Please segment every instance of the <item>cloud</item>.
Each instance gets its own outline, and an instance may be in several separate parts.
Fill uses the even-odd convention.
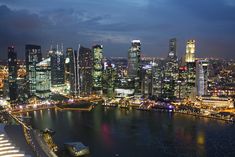
[[[205,56],[211,54],[219,55],[223,49],[228,57],[234,51],[233,42],[235,39],[235,10],[232,1],[224,0],[215,0],[211,1],[199,0],[132,0],[128,1],[122,0],[101,0],[97,1],[93,0],[86,1],[80,0],[53,0],[49,1],[43,0],[39,1],[21,0],[22,1],[13,0],[9,1],[5,0],[0,0],[0,32],[1,52],[6,52],[6,47],[12,43],[16,44],[20,52],[24,57],[24,45],[28,43],[34,43],[42,45],[44,53],[51,43],[63,42],[66,48],[76,46],[78,42],[88,47],[95,43],[103,43],[107,52],[113,52],[107,55],[121,55],[125,56],[130,45],[131,39],[141,39],[144,53],[151,55],[159,55],[166,56],[168,49],[168,39],[176,36],[179,40],[179,52],[184,53],[185,49],[185,43],[187,39],[195,38],[198,42],[198,56]],[[227,46],[212,46],[212,43],[216,43]]]

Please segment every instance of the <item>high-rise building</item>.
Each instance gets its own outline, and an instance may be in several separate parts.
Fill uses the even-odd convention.
[[[177,58],[177,47],[176,42],[177,42],[176,38],[172,38],[171,40],[170,38],[169,45],[169,49],[168,58],[176,60]]]
[[[200,96],[207,95],[208,79],[208,64],[209,64],[208,60],[197,60],[196,63],[196,83],[197,95]]]
[[[153,80],[152,65],[150,64],[143,66],[141,70],[141,94],[144,95],[148,96],[149,95],[153,95]]]
[[[103,68],[102,64],[103,54],[103,45],[96,45],[92,47],[92,56],[93,60],[92,77],[93,79],[92,83],[94,92],[102,93],[102,78]]]
[[[69,85],[70,94],[75,95],[79,94],[79,78],[78,80],[79,75],[79,71],[78,58],[77,53],[78,51],[71,48],[67,48],[66,52],[65,67],[65,81],[67,85]]]
[[[36,64],[36,96],[38,96],[40,98],[49,98],[51,93],[50,89],[51,87],[51,71],[50,58],[48,58]]]
[[[41,47],[37,45],[27,45],[25,46],[26,64],[26,69],[28,85],[28,89],[29,95],[35,95],[36,91],[36,64],[42,61],[42,58]]]
[[[186,47],[185,62],[188,63],[196,62],[195,61],[195,40],[188,40],[186,46]]]
[[[128,75],[130,78],[139,77],[140,73],[141,56],[141,44],[140,40],[133,40],[131,46],[131,47],[128,52]]]
[[[67,48],[66,52],[65,63],[65,82],[70,85],[70,81],[72,76],[74,72],[73,73],[74,67],[74,60],[73,55],[74,57],[74,52],[73,48]]]
[[[186,62],[187,70],[187,94],[186,94],[188,98],[193,99],[195,98],[196,94],[196,87],[195,89],[196,81],[196,62],[188,62],[187,64]]]
[[[57,47],[57,50],[52,50],[54,51],[50,54],[51,58],[51,85],[54,86],[59,86],[64,85],[65,81],[65,66],[64,62],[65,63],[63,51],[59,51]]]
[[[177,81],[176,90],[176,97],[180,99],[182,99],[187,98],[188,94],[188,89],[186,88],[188,88],[187,84],[188,78],[188,71],[187,66],[180,66],[179,69],[179,77]]]
[[[117,79],[116,74],[116,68],[114,64],[113,63],[112,64],[110,60],[106,59],[104,62],[103,79],[103,94],[106,94],[106,96],[111,97],[115,96],[114,95],[115,83],[116,77]]]
[[[9,85],[8,83],[9,89],[9,95],[10,101],[11,103],[15,103],[17,101],[18,95],[17,90],[18,92],[17,81],[17,53],[15,51],[14,46],[10,46],[12,47],[8,47],[8,70],[9,76],[8,74],[8,79]]]
[[[153,93],[152,95],[159,97],[163,96],[162,95],[163,78],[163,67],[161,61],[157,61],[159,62],[153,62],[152,67],[152,84],[153,82],[152,87],[152,91],[153,89],[152,93]]]
[[[177,92],[176,92],[178,77],[178,59],[176,53],[177,49],[176,48],[176,38],[172,38],[174,39],[170,39],[169,44],[169,51],[164,68],[164,76],[163,83],[162,96],[163,98],[167,98],[171,99],[177,97]]]
[[[128,76],[129,78],[134,80],[135,84],[135,94],[140,94],[141,92],[141,44],[140,40],[133,40],[131,44],[131,47],[128,52]]]
[[[79,63],[80,85],[80,89],[81,95],[87,95],[91,93],[92,89],[92,72],[93,58],[91,49],[87,48],[81,46],[79,50]]]

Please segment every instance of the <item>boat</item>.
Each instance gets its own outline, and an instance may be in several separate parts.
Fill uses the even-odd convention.
[[[55,133],[55,131],[51,129],[47,128],[46,128],[42,131],[45,135],[46,134],[54,135]]]
[[[69,142],[71,143],[66,143],[64,144],[65,148],[70,154],[71,155],[75,157],[86,155],[90,153],[89,148],[82,143],[80,142]]]

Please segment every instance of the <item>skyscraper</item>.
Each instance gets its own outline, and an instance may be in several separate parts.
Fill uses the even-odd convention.
[[[9,96],[11,103],[12,103],[16,102],[18,97],[17,88],[18,88],[17,85],[17,55],[14,49],[14,46],[10,46],[12,47],[8,47],[8,70],[9,74],[8,78],[9,86]]]
[[[57,50],[52,50],[54,51],[50,54],[51,58],[51,85],[53,86],[57,86],[64,85],[65,81],[65,67],[64,62],[65,64],[64,56],[63,52],[58,50],[58,47]]]
[[[128,76],[132,78],[137,77],[139,77],[140,73],[140,69],[141,57],[141,44],[140,40],[133,40],[131,44],[131,47],[128,52]]]
[[[65,82],[69,84],[70,85],[71,85],[70,82],[72,78],[72,76],[74,73],[74,60],[73,55],[74,57],[74,52],[73,48],[67,48],[66,52],[65,65]]]
[[[186,50],[185,61],[186,63],[190,63],[195,62],[195,40],[188,40],[186,46]]]
[[[51,93],[50,89],[51,85],[51,71],[50,58],[48,58],[36,64],[36,96],[40,97],[41,98],[49,98],[49,97]]]
[[[177,97],[177,92],[176,92],[178,77],[178,59],[176,53],[177,49],[176,48],[176,38],[172,38],[174,39],[170,39],[169,44],[169,52],[167,57],[165,66],[164,67],[164,74],[163,85],[162,94],[163,98],[168,98],[173,99],[171,98]]]
[[[25,47],[26,63],[26,69],[28,85],[28,89],[29,95],[34,95],[36,92],[36,64],[42,61],[41,47],[37,45],[26,45]]]
[[[141,92],[141,44],[140,40],[133,40],[131,44],[131,47],[128,52],[128,76],[129,78],[134,80],[135,88],[135,94],[140,94]]]
[[[74,95],[74,96],[78,94],[79,88],[79,83],[78,85],[79,79],[78,80],[79,74],[78,76],[79,71],[78,58],[77,53],[78,51],[71,48],[67,48],[66,52],[65,65],[65,80],[66,84],[68,84],[70,88],[70,94]]]
[[[79,59],[80,81],[80,87],[81,95],[86,95],[91,93],[92,89],[92,70],[93,60],[92,53],[91,49],[87,48],[81,46],[79,50]]]
[[[176,60],[177,58],[177,49],[176,42],[177,42],[176,38],[172,38],[171,40],[170,38],[169,45],[169,49],[168,58]]]
[[[95,92],[102,93],[102,78],[103,68],[102,64],[103,54],[103,45],[96,45],[92,47],[93,65],[92,71],[92,75],[93,81],[92,80],[93,89]]]
[[[208,64],[209,64],[208,60],[197,60],[196,65],[196,84],[197,94],[198,96],[207,95],[208,79]]]
[[[195,40],[188,40],[186,46],[185,63],[185,64],[187,67],[187,97],[191,98],[195,98],[196,92],[195,86],[196,80],[196,70],[195,53]]]

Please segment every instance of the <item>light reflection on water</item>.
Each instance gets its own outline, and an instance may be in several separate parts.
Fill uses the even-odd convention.
[[[98,106],[92,112],[69,111],[44,110],[42,116],[34,112],[29,114],[32,118],[30,123],[35,127],[41,129],[48,127],[56,131],[55,138],[55,142],[62,146],[64,142],[76,141],[80,141],[89,146],[91,152],[91,156],[97,157],[110,156],[115,156],[115,154],[119,154],[119,156],[126,157],[132,156],[139,157],[146,156],[150,157],[161,156],[203,156],[234,155],[231,150],[234,150],[235,140],[234,134],[235,128],[234,126],[223,122],[207,119],[184,115],[160,112],[129,111],[124,109],[112,108],[105,108]],[[219,137],[216,132],[220,132]]]

